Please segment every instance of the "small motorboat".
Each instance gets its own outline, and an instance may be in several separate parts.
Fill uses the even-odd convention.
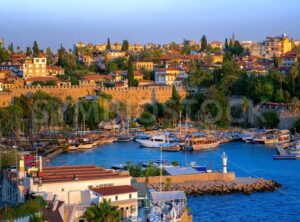
[[[164,143],[166,144],[162,144],[161,147],[162,151],[169,152],[177,152],[181,150],[181,148],[178,143]]]

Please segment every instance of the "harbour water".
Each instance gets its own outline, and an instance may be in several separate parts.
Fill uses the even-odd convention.
[[[249,195],[237,194],[233,194],[218,196],[188,196],[188,205],[192,212],[193,216],[193,221],[199,221],[203,222],[210,221],[270,221],[275,222],[283,221],[287,222],[300,221],[300,160],[273,161],[272,157],[276,152],[275,148],[271,146],[257,145],[237,142],[220,145],[219,149],[201,152],[185,152],[163,153],[163,159],[171,161],[175,160],[184,165],[194,161],[198,164],[213,168],[217,170],[221,170],[221,155],[224,151],[229,155],[228,166],[230,171],[235,171],[237,176],[248,177],[262,177],[266,179],[272,179],[282,184],[282,188],[274,192],[260,193],[256,193]],[[69,165],[92,164],[108,167],[115,164],[124,163],[128,161],[135,163],[161,159],[159,149],[143,148],[136,142],[128,143],[116,143],[104,145],[91,151],[67,153],[63,153],[55,157],[48,165]]]

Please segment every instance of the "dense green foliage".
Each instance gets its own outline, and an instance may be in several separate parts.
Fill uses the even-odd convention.
[[[126,165],[125,167],[124,165],[124,170],[128,170],[130,175],[130,176],[135,177],[144,177],[155,176],[159,176],[161,172],[160,168],[155,166],[154,165],[152,161],[150,161],[149,164],[149,166],[145,167],[142,166],[142,164],[132,164],[131,162],[127,162]],[[166,173],[166,172],[163,168],[162,173],[164,176]]]
[[[111,50],[111,47],[110,38],[108,38],[107,41],[106,49],[109,50]]]
[[[11,220],[27,216],[34,216],[35,213],[43,213],[43,210],[46,205],[46,203],[43,199],[42,197],[37,197],[34,199],[32,199],[20,204],[15,207],[11,208],[5,208],[1,209],[0,218],[2,220]]]
[[[143,112],[140,116],[137,121],[138,121],[139,124],[147,128],[150,127],[154,126],[154,125],[156,121],[156,117],[152,114],[150,112],[144,111],[146,112]]]
[[[127,74],[128,85],[129,87],[136,86],[136,82],[134,80],[134,75],[133,64],[132,57],[130,56],[128,61]]]
[[[295,134],[297,131],[297,134],[300,130],[300,119],[298,119],[293,125],[292,132],[293,130]]]
[[[0,164],[1,169],[3,168],[7,168],[13,166],[15,166],[16,162],[16,151],[11,149],[6,149],[0,148],[0,154],[1,162],[1,166]]]
[[[1,63],[10,59],[10,56],[8,51],[4,48],[1,48],[0,46],[0,63]]]
[[[33,53],[34,58],[35,57],[38,57],[40,53],[39,47],[37,41],[34,41],[34,44],[32,49]]]
[[[122,46],[121,51],[128,51],[129,49],[129,44],[128,40],[124,40]]]
[[[272,111],[266,111],[268,112],[263,112],[260,118],[259,119],[259,123],[260,127],[268,128],[273,129],[271,128],[276,128],[278,126],[279,122],[280,121],[278,116],[276,112]]]
[[[205,51],[207,48],[208,47],[207,40],[205,35],[203,35],[201,39],[201,51]]]
[[[113,206],[112,207],[110,199],[109,201],[105,199],[99,204],[93,204],[89,207],[87,208],[82,217],[83,218],[90,222],[117,222],[121,221],[121,211],[115,206]]]

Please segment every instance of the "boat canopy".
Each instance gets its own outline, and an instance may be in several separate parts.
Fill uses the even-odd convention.
[[[185,193],[182,191],[168,191],[162,192],[154,191],[150,193],[151,195],[152,201],[155,203],[160,202],[164,202],[176,200],[185,200],[186,198]]]

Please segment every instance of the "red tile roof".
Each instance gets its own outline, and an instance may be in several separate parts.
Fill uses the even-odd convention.
[[[31,77],[26,79],[26,82],[33,82],[40,81],[44,82],[52,80],[54,81],[58,81],[58,78],[57,78],[53,76],[46,76],[44,77]]]
[[[63,166],[45,167],[43,168],[42,177],[42,181],[43,183],[64,182],[73,181],[73,182],[77,181],[88,180],[104,179],[111,178],[120,178],[129,177],[129,175],[119,174],[121,173],[116,172],[113,170],[107,170],[103,168],[100,168],[94,165],[82,165],[80,166]]]
[[[87,80],[92,80],[96,81],[103,80],[107,80],[112,79],[112,77],[108,75],[92,74],[90,75],[88,75],[84,76],[84,79]]]
[[[92,188],[91,190],[103,196],[115,195],[120,194],[130,193],[137,192],[137,190],[133,187],[128,185],[125,185],[121,186],[114,186],[110,187],[96,188]]]
[[[47,70],[53,70],[60,71],[64,70],[62,67],[58,66],[47,66]]]
[[[135,70],[133,74],[135,75],[133,76],[145,76],[139,71]]]

